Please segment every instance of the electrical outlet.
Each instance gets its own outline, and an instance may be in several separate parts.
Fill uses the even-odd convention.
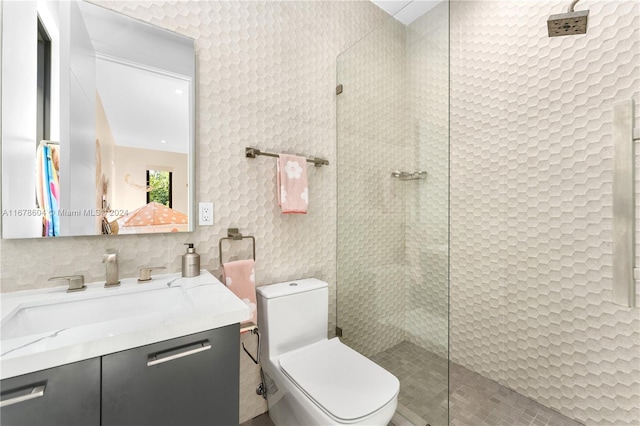
[[[214,216],[213,203],[209,202],[199,202],[199,226],[208,226],[214,224]]]

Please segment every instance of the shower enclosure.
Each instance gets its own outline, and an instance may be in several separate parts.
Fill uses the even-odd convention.
[[[391,19],[337,57],[337,155],[338,159],[337,290],[337,332],[344,342],[395,374],[401,382],[398,413],[414,424],[448,424],[448,372],[449,160],[449,3],[444,0],[414,19]]]
[[[337,57],[337,195],[337,333],[343,341],[395,374],[401,381],[398,414],[415,425],[637,425],[640,421],[640,178],[640,107],[640,3],[636,0],[519,0],[417,2],[433,7],[408,20],[403,10]]]

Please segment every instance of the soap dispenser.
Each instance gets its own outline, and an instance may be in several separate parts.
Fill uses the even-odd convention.
[[[200,275],[200,256],[195,250],[193,243],[184,243],[188,246],[187,251],[182,257],[182,277],[194,277]]]

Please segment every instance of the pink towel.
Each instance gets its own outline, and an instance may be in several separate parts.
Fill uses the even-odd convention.
[[[223,263],[223,276],[226,286],[250,308],[251,318],[242,323],[250,322],[257,324],[257,310],[255,284],[255,264],[253,259]]]
[[[277,163],[277,181],[278,203],[281,208],[283,214],[306,214],[308,206],[308,192],[307,169],[306,158],[298,156],[284,154],[280,154]]]

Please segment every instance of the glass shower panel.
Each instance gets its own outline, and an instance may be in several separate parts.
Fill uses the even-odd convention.
[[[449,41],[448,2],[443,2],[407,26],[406,35],[408,124],[407,147],[410,153],[408,167],[411,172],[427,172],[426,179],[409,182],[406,193],[405,270],[406,303],[405,310],[405,339],[445,359],[448,354],[449,188]]]
[[[390,177],[392,171],[406,169],[408,153],[405,140],[407,116],[406,89],[405,27],[399,22],[392,19],[338,57],[338,83],[343,86],[343,92],[337,96],[338,120],[338,272],[338,324],[342,329],[344,342],[368,357],[404,341],[404,314],[405,298],[404,275],[406,183]]]
[[[448,425],[449,208],[449,3],[443,0],[414,20],[390,19],[337,58],[337,83],[343,86],[337,98],[338,209],[337,239],[337,322],[344,342],[396,375],[401,383],[397,414],[414,424]]]

